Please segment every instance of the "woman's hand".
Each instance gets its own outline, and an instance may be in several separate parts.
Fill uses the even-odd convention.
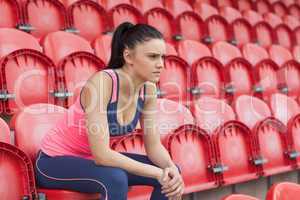
[[[183,195],[184,189],[184,183],[182,178],[177,168],[175,167],[169,167],[164,169],[164,175],[162,179],[165,180],[161,183],[162,185],[162,193],[166,195],[171,200],[180,200],[182,195]]]

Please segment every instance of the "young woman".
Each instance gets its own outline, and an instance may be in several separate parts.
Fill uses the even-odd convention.
[[[115,31],[112,42],[112,54],[108,65],[108,69],[98,72],[88,80],[75,104],[71,106],[63,118],[57,124],[43,139],[40,152],[36,162],[36,170],[38,185],[44,188],[62,189],[73,190],[86,193],[100,193],[105,200],[123,200],[127,199],[128,186],[139,185],[147,185],[155,187],[150,200],[165,200],[170,199],[175,200],[180,199],[184,189],[184,184],[178,169],[161,143],[155,120],[156,98],[156,88],[155,84],[158,80],[164,64],[164,56],[166,49],[162,34],[151,26],[140,24],[122,23]],[[144,133],[144,140],[147,156],[128,153],[120,153],[110,149],[110,141],[117,137],[130,133],[136,128],[139,120]]]

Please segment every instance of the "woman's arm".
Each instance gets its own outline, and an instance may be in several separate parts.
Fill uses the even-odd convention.
[[[139,162],[125,156],[111,149],[109,145],[109,130],[107,118],[107,106],[110,99],[112,88],[112,81],[108,74],[104,72],[99,72],[91,78],[83,89],[81,96],[81,103],[85,111],[86,115],[87,126],[88,132],[88,138],[92,154],[96,164],[99,165],[115,167],[121,168],[131,173],[142,176],[154,178],[160,180],[163,174],[163,170],[157,167]]]
[[[158,166],[162,168],[166,168],[168,167],[175,168],[177,169],[175,165],[171,159],[169,154],[168,152],[162,144],[160,138],[160,136],[158,130],[158,124],[156,121],[156,112],[157,103],[156,92],[156,88],[155,84],[151,83],[147,83],[146,88],[146,98],[144,106],[143,113],[141,119],[141,125],[144,132],[144,138],[145,148],[148,156],[150,160]]]

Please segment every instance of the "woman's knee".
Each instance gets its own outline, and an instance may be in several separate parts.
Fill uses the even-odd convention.
[[[113,168],[110,175],[109,174],[109,179],[110,185],[114,188],[115,188],[121,192],[127,192],[128,190],[128,177],[126,171],[122,169],[118,168]]]

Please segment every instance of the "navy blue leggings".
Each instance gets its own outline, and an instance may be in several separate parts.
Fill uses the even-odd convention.
[[[123,169],[112,167],[99,166],[94,163],[94,161],[73,156],[59,156],[51,157],[42,152],[39,152],[35,167],[37,179],[37,184],[41,187],[51,189],[59,189],[72,190],[87,193],[101,193],[105,200],[126,200],[127,198],[128,186],[139,185],[146,185],[155,187],[151,196],[151,200],[167,200],[168,198],[161,193],[161,185],[156,179],[139,176],[129,173]],[[122,153],[122,154],[142,163],[154,165],[148,158],[147,156],[128,153]]]

